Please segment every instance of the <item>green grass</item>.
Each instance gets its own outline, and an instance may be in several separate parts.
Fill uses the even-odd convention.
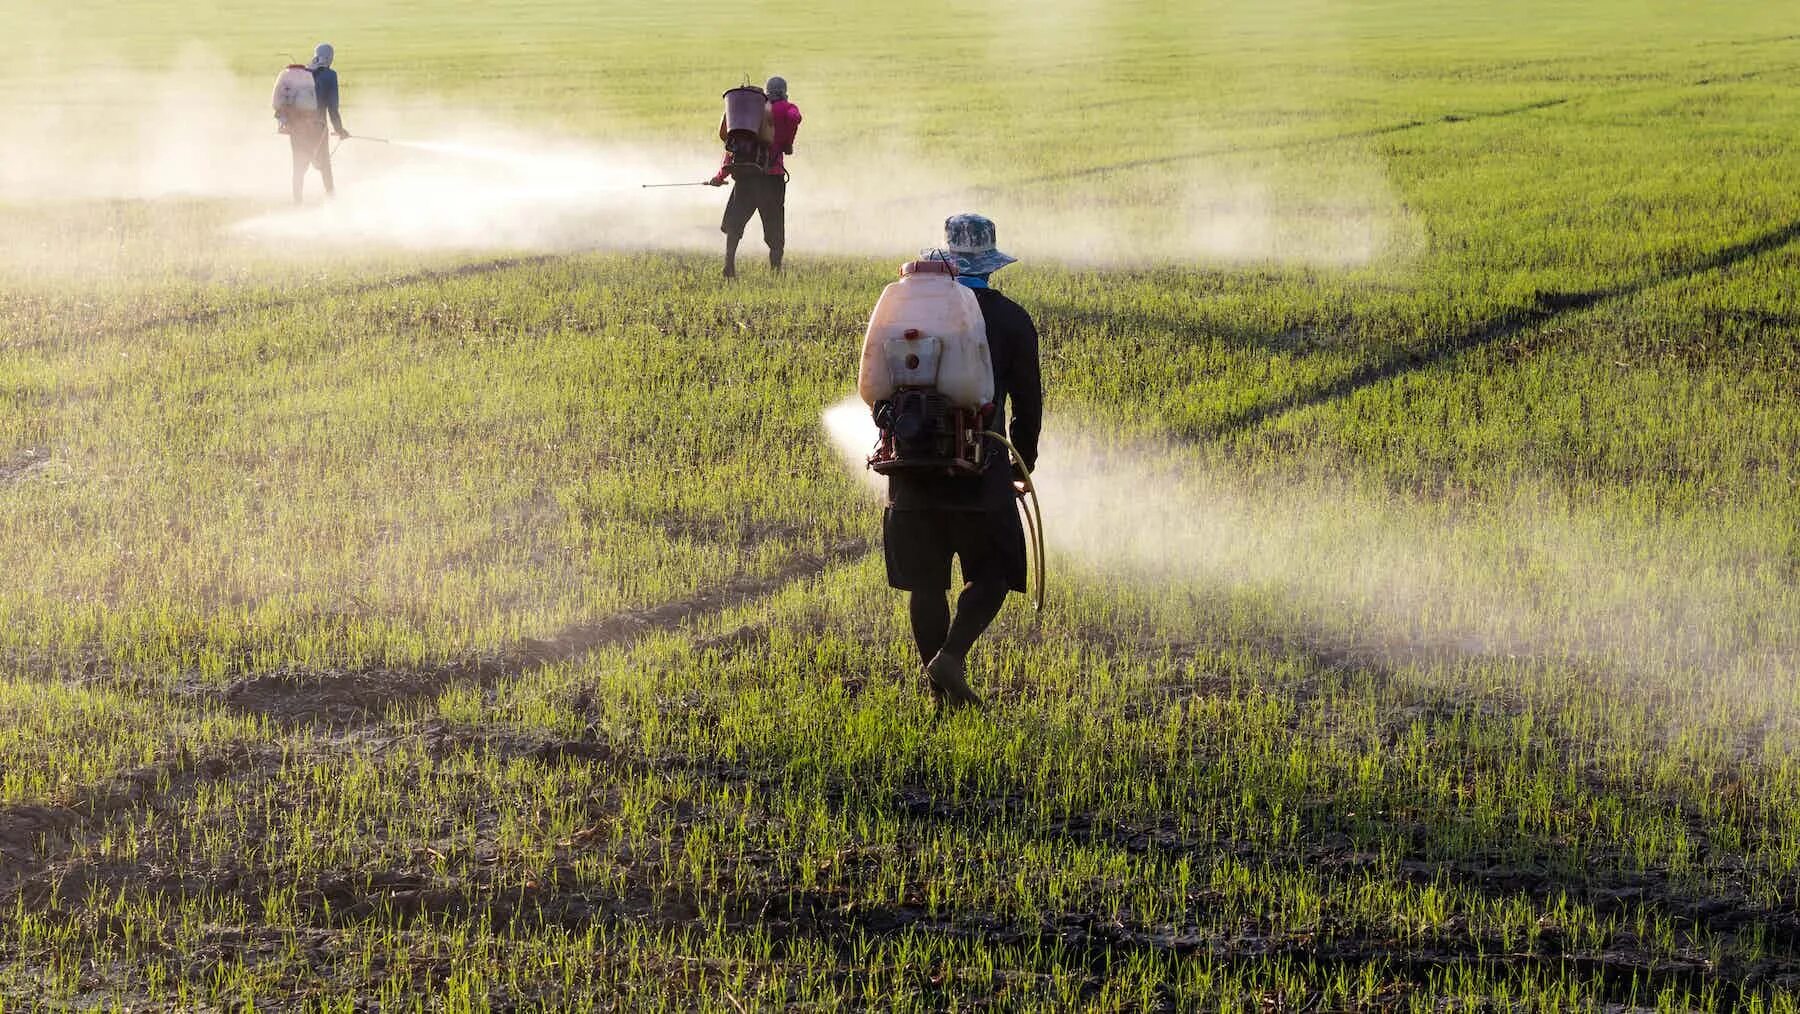
[[[190,38],[259,87],[271,61],[322,34],[338,45],[349,100],[392,111],[454,105],[546,135],[705,147],[714,93],[742,73],[788,75],[820,161],[793,185],[829,187],[831,159],[897,145],[954,168],[944,190],[976,186],[1023,262],[1000,280],[1039,320],[1052,415],[1050,607],[1039,623],[1014,604],[971,659],[990,713],[934,721],[875,548],[879,512],[821,433],[819,412],[848,393],[863,319],[898,258],[831,255],[807,244],[834,223],[794,215],[790,273],[720,285],[704,252],[416,251],[320,239],[297,251],[226,237],[260,202],[240,197],[51,201],[0,191],[0,905],[0,1009],[765,1009],[769,1008],[1795,1010],[1800,983],[1800,642],[1799,168],[1792,20],[1776,7],[1668,5],[1000,5],[990,9],[578,5],[549,0],[481,8],[36,5],[16,29],[21,56],[0,74],[0,109],[32,110],[51,68],[85,64],[161,73]],[[1098,219],[1135,238],[1218,222],[1265,201],[1280,250],[1373,214],[1390,240],[1373,258],[1154,257],[1105,267],[1036,255]]]

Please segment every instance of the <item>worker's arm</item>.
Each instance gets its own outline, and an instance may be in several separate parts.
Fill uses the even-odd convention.
[[[774,107],[775,135],[784,154],[792,154],[798,128],[803,118],[797,107],[790,102],[783,102]]]
[[[731,156],[728,151],[723,158],[720,167],[713,177],[708,182],[709,185],[715,186],[723,186],[728,178],[728,168],[732,163]]]
[[[317,76],[316,88],[319,104],[328,116],[334,131],[341,136],[349,136],[343,126],[339,109],[339,91],[338,78],[335,71],[328,71]]]
[[[1043,401],[1038,335],[1029,314],[1020,308],[1017,315],[1018,325],[1013,336],[1012,375],[1009,391],[1012,407],[1009,435],[1028,469],[1036,469],[1039,439],[1042,427]]]

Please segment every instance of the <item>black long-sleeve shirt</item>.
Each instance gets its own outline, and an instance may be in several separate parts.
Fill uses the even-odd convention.
[[[319,67],[311,70],[315,81],[315,90],[319,111],[329,117],[332,128],[341,135],[344,131],[339,110],[339,86],[336,71],[328,67]]]
[[[1030,469],[1036,467],[1042,423],[1043,397],[1037,332],[1030,316],[1023,308],[999,292],[988,288],[975,288],[975,294],[983,314],[994,375],[994,431],[1009,437]],[[927,476],[899,473],[889,477],[889,501],[897,509],[1011,509],[1013,499],[1011,459],[1004,445],[990,439],[986,448],[987,464],[980,477]],[[1010,428],[1007,423],[1009,400],[1012,414]]]

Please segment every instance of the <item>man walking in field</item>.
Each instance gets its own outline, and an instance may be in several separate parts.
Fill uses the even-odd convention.
[[[327,135],[327,120],[339,139],[350,137],[343,126],[339,109],[339,87],[337,74],[331,67],[335,51],[329,43],[320,43],[307,67],[313,76],[317,103],[317,110],[298,110],[290,113],[285,126],[289,135],[293,161],[292,193],[295,205],[302,204],[305,178],[309,166],[318,168],[327,197],[334,196],[335,192],[330,150]]]
[[[768,79],[764,90],[768,98],[773,137],[764,170],[738,163],[729,151],[719,170],[708,184],[722,187],[729,177],[735,181],[721,221],[721,231],[726,235],[725,278],[736,277],[735,259],[738,246],[751,217],[759,214],[772,270],[780,271],[785,247],[785,198],[787,179],[784,156],[793,153],[795,140],[802,116],[797,106],[789,100],[787,81],[777,75]],[[725,124],[721,121],[720,138],[726,140]]]
[[[1015,502],[1018,491],[1006,448],[988,437],[985,470],[975,477],[897,472],[889,476],[889,500],[883,526],[886,571],[891,586],[909,593],[910,620],[917,648],[926,666],[930,691],[940,708],[980,707],[982,700],[966,683],[966,657],[974,642],[998,615],[1008,592],[1027,590],[1026,541]],[[983,315],[994,374],[993,431],[1007,436],[1006,414],[1009,398],[1013,409],[1009,436],[1029,470],[1036,467],[1043,403],[1037,333],[1029,313],[989,285],[990,275],[1017,260],[997,250],[995,223],[980,215],[960,214],[945,221],[945,253],[954,259],[958,282],[974,290]],[[959,558],[964,582],[953,617],[947,601],[952,557]]]

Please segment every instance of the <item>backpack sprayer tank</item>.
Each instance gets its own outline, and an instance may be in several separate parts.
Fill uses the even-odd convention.
[[[271,100],[273,110],[283,132],[288,130],[289,120],[295,116],[310,116],[317,113],[318,107],[315,78],[307,68],[298,64],[290,64],[277,76]]]
[[[859,394],[874,410],[880,438],[868,464],[877,473],[916,472],[976,475],[985,467],[983,431],[993,410],[993,373],[983,317],[973,292],[956,282],[949,263],[924,259],[903,266],[901,280],[887,285],[876,305],[865,334],[859,373]]]
[[[720,132],[729,160],[726,168],[734,177],[744,172],[767,173],[773,163],[773,119],[768,98],[763,89],[752,85],[743,85],[723,93],[724,109]]]

